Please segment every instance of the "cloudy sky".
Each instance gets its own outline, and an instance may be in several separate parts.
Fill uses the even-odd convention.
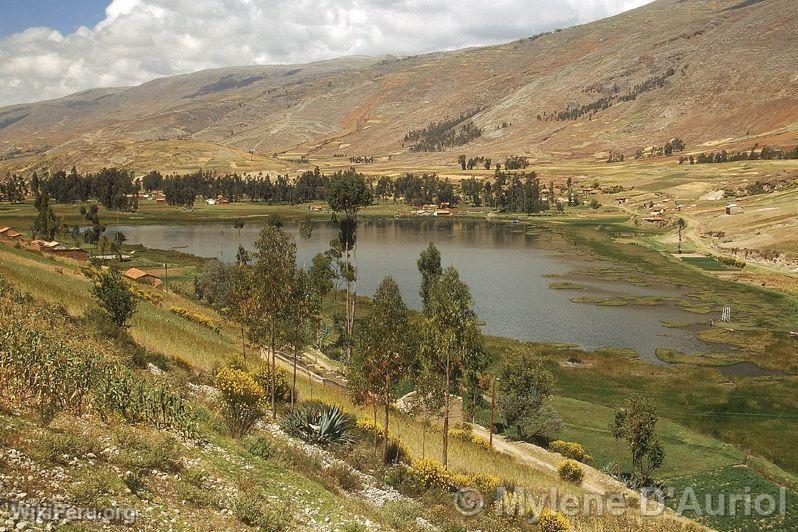
[[[651,0],[213,0],[1,0],[0,5],[0,105],[54,98],[92,87],[134,85],[158,77],[223,66],[277,63],[299,63],[355,54],[409,54],[504,42],[552,29],[587,22],[639,6]]]

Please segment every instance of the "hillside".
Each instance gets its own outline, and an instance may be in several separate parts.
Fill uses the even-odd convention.
[[[6,153],[5,170],[76,165],[88,171],[107,164],[126,165],[142,171],[156,165],[167,171],[203,167],[224,170],[293,170],[302,155],[312,164],[334,164],[354,155],[375,156],[375,170],[453,163],[460,153],[498,158],[523,153],[541,161],[569,158],[602,157],[611,150],[631,156],[637,149],[681,137],[689,150],[728,148],[764,144],[794,146],[798,129],[798,77],[794,74],[798,48],[787,36],[798,33],[798,15],[791,0],[658,0],[643,7],[607,19],[506,44],[410,57],[346,58],[307,65],[263,66],[217,69],[155,80],[136,87],[88,90],[62,99],[0,108],[0,151]],[[452,133],[468,122],[481,129],[481,136],[444,152],[410,153],[406,134],[444,120]]]
[[[356,428],[356,440],[349,445],[320,447],[290,437],[267,417],[248,436],[234,437],[224,425],[220,396],[206,367],[226,365],[236,350],[236,328],[229,324],[214,333],[167,310],[170,304],[184,305],[210,319],[219,320],[217,313],[175,293],[139,288],[140,308],[129,335],[115,333],[95,312],[86,281],[70,260],[46,258],[35,252],[0,245],[0,317],[8,327],[0,339],[0,381],[8,391],[0,401],[0,473],[6,505],[0,510],[0,529],[39,530],[46,526],[10,511],[60,504],[61,508],[120,509],[115,521],[71,522],[78,530],[126,529],[134,518],[136,530],[467,530],[510,530],[518,526],[487,511],[477,516],[463,516],[455,510],[450,493],[434,485],[418,487],[412,478],[399,474],[410,466],[384,466],[373,456],[370,429]],[[499,475],[517,489],[540,495],[553,487],[564,493],[610,495],[619,485],[605,474],[587,467],[589,476],[581,487],[560,481],[554,468],[562,457],[535,447],[535,459],[489,450],[483,442],[453,440],[451,466],[459,480]],[[636,514],[635,498],[616,516],[577,515],[571,520],[575,530],[696,530],[700,527],[670,514],[641,520]],[[422,437],[420,421],[395,411],[391,424],[413,458],[438,455],[440,429],[432,425]],[[353,405],[343,391],[300,378],[299,397],[338,403],[367,427],[371,408]],[[57,388],[42,389],[44,372],[67,380],[80,379],[81,388],[61,397]],[[136,391],[117,403],[109,392],[126,385]],[[166,389],[168,408],[160,409],[150,402]],[[675,450],[700,437],[691,432],[673,443]],[[54,412],[47,407],[49,397],[61,398]],[[69,520],[61,516],[59,529],[69,530]],[[21,270],[27,270],[38,280],[31,284]],[[69,301],[66,309],[53,306],[56,301]],[[93,384],[98,372],[109,377]],[[254,358],[247,362],[256,369],[261,363]]]

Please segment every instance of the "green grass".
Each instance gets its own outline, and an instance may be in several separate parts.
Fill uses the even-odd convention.
[[[727,271],[736,270],[736,269],[718,261],[712,257],[681,257],[681,261],[687,264],[709,271]]]
[[[780,498],[778,486],[762,478],[745,466],[725,466],[714,470],[684,475],[671,479],[670,483],[675,489],[674,497],[668,501],[667,505],[672,508],[677,508],[681,500],[690,503],[693,499],[683,498],[686,488],[692,489],[702,507],[707,508],[705,501],[707,496],[712,496],[713,508],[718,508],[719,494],[726,494],[726,509],[731,505],[728,498],[732,494],[743,494],[750,490],[751,498],[755,501],[757,496],[764,494],[774,497],[777,504]],[[761,530],[798,530],[798,514],[794,511],[798,503],[798,496],[788,491],[786,495],[786,514],[763,517],[753,513],[748,517],[743,516],[745,506],[742,501],[734,504],[736,515],[701,515],[694,511],[686,511],[685,515],[705,525],[718,530],[756,531]]]
[[[568,397],[557,396],[554,400],[554,405],[562,417],[565,427],[561,439],[579,442],[594,459],[594,464],[597,468],[612,470],[613,464],[620,464],[623,470],[629,470],[631,466],[629,452],[624,443],[618,442],[613,438],[608,426],[614,417],[614,409]],[[666,458],[661,469],[657,471],[656,476],[666,479],[689,472],[693,473],[730,465],[743,463],[745,457],[744,453],[733,446],[703,435],[668,420],[660,420],[657,425],[657,431],[665,447]]]

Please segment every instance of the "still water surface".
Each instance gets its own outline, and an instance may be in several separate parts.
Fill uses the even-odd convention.
[[[522,225],[447,220],[361,222],[358,231],[357,261],[359,266],[358,294],[372,295],[383,276],[390,275],[396,278],[408,306],[420,308],[419,286],[420,282],[416,261],[422,249],[431,241],[441,250],[444,266],[454,265],[471,290],[479,317],[485,324],[482,330],[487,334],[505,336],[527,341],[568,342],[589,349],[608,347],[633,349],[649,360],[655,361],[654,352],[658,346],[687,352],[708,351],[714,347],[697,339],[689,329],[663,328],[661,320],[696,322],[712,318],[687,312],[673,305],[605,307],[571,302],[569,298],[583,296],[646,296],[681,297],[685,290],[665,282],[642,286],[623,281],[609,281],[598,276],[584,276],[578,272],[615,265],[583,257],[557,236],[530,232]],[[239,242],[251,250],[262,226],[247,224],[240,233],[231,226],[216,224],[148,225],[118,227],[127,237],[127,243],[140,243],[149,248],[173,249],[203,257],[214,257],[227,262],[233,262]],[[312,256],[327,249],[338,231],[332,223],[314,223],[312,238],[306,241],[299,238],[297,226],[285,227],[298,244],[298,264],[310,263]],[[550,275],[558,275],[588,288],[584,290],[557,290],[549,288],[550,283],[561,280]]]

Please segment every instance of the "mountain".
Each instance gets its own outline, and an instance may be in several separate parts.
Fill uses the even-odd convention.
[[[62,99],[0,108],[0,153],[5,153],[4,169],[76,166],[87,169],[112,164],[130,165],[138,170],[204,167],[246,170],[293,169],[305,162],[324,165],[353,155],[374,156],[385,169],[453,163],[459,153],[499,158],[520,153],[541,161],[569,158],[606,157],[611,150],[630,156],[640,147],[659,145],[676,136],[685,140],[688,151],[749,147],[755,143],[788,146],[798,144],[798,47],[791,35],[798,35],[798,11],[793,0],[660,0],[613,17],[504,44],[408,57],[350,57],[305,65],[259,66],[216,69],[155,80],[135,87],[88,90]],[[411,153],[409,147],[420,139],[438,139],[421,130],[433,122],[443,122],[442,133],[469,142],[438,152]],[[471,139],[467,132],[478,129],[482,136]]]

